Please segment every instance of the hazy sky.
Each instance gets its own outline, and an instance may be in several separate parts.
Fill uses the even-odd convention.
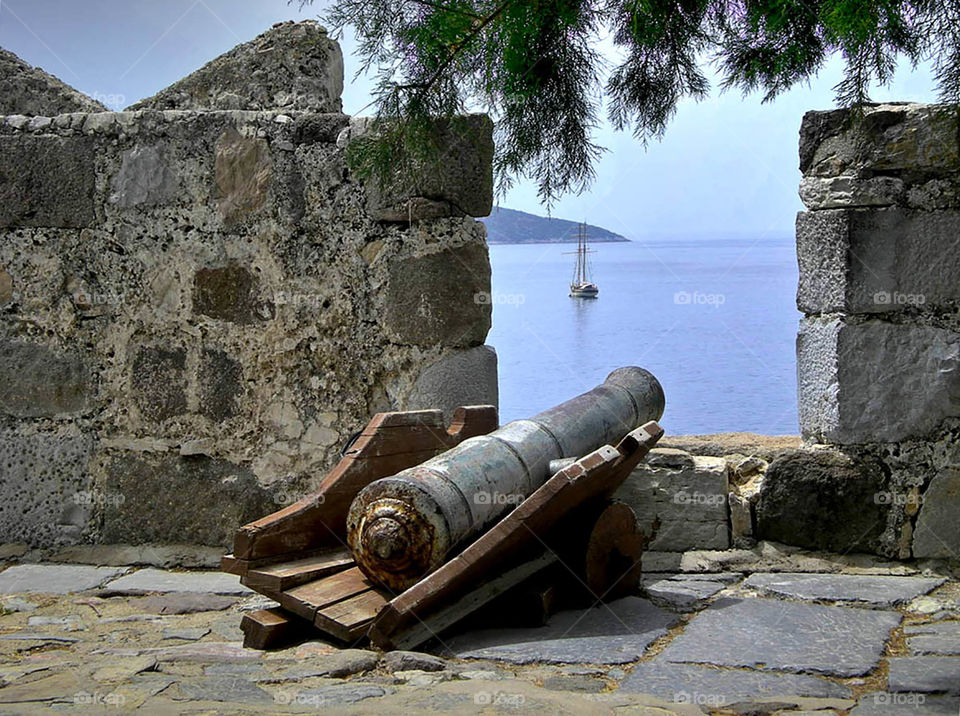
[[[598,180],[589,194],[564,198],[554,207],[554,216],[592,222],[634,238],[680,235],[708,237],[712,235],[783,236],[791,234],[798,203],[797,134],[804,111],[832,107],[832,87],[841,77],[839,62],[832,62],[809,87],[798,87],[772,104],[762,105],[758,96],[714,92],[709,101],[683,103],[664,140],[645,149],[630,136],[603,127],[598,140],[610,149],[599,168]],[[153,94],[237,44],[251,39],[279,20],[316,18],[322,2],[301,12],[297,1],[289,5],[286,0],[0,0],[0,45],[116,109]],[[929,71],[902,72],[893,87],[874,92],[876,100],[935,101]],[[348,37],[343,41],[347,71],[344,111],[355,114],[369,103],[369,82],[351,80],[358,63],[351,55],[353,43]],[[533,185],[519,184],[501,203],[506,207],[542,213]]]

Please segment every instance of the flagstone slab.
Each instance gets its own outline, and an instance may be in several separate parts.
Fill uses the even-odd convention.
[[[901,693],[886,693],[879,692],[863,695],[855,708],[850,711],[849,716],[956,716],[960,711],[960,698],[940,695]]]
[[[800,603],[758,598],[736,599],[726,598],[718,600],[694,617],[681,634],[668,645],[661,655],[662,660],[680,663],[686,662],[733,667],[758,667],[780,671],[814,673],[842,677],[861,676],[878,665],[891,631],[900,624],[901,615],[895,612]]]
[[[619,691],[653,695],[676,703],[715,707],[746,700],[761,698],[814,697],[823,698],[850,698],[852,693],[848,687],[815,676],[713,668],[697,665],[667,663],[658,657],[652,661],[638,664],[622,682]]]
[[[942,578],[908,577],[879,575],[788,573],[755,573],[745,580],[742,586],[771,594],[806,600],[855,602],[883,607],[890,607],[905,603],[942,585],[946,580]]]
[[[660,580],[644,584],[644,588],[648,596],[656,600],[664,602],[667,606],[679,610],[687,610],[721,591],[725,586],[722,582],[716,581],[691,580]]]
[[[147,567],[107,583],[106,588],[109,593],[135,595],[154,593],[203,593],[229,595],[251,594],[252,590],[240,584],[237,576],[218,572],[171,572]]]
[[[947,656],[914,656],[889,658],[889,681],[888,690],[892,692],[940,692],[960,696],[960,658]]]
[[[960,621],[943,621],[922,625],[912,625],[904,628],[904,632],[907,639],[907,645],[911,653],[915,655],[960,655]]]
[[[36,593],[65,594],[85,591],[98,588],[109,580],[119,576],[128,570],[124,568],[77,565],[41,565],[17,565],[9,567],[0,574],[0,594]]]
[[[459,658],[486,659],[517,664],[540,663],[570,663],[623,664],[638,660],[653,641],[667,633],[666,629],[677,617],[638,597],[626,598],[590,609],[562,612],[552,617],[546,627],[484,630],[462,634],[446,641],[450,651]]]

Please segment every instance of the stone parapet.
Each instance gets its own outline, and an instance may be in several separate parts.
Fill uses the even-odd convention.
[[[309,87],[286,98],[273,83],[294,80],[270,77],[261,102],[254,92],[236,108],[222,109],[236,74],[203,71],[145,105],[190,108],[0,117],[0,424],[5,461],[16,466],[1,474],[5,494],[17,493],[0,512],[0,541],[28,541],[44,547],[81,542],[174,542],[224,545],[237,525],[273,511],[309,492],[335,462],[345,441],[377,412],[417,406],[450,409],[464,401],[496,404],[496,356],[482,347],[490,324],[490,304],[475,298],[490,291],[490,270],[483,226],[461,210],[414,222],[384,222],[370,210],[369,187],[352,175],[339,136],[351,121],[339,109],[339,88],[334,102],[308,103]],[[239,73],[257,58],[244,50],[228,61]],[[471,120],[484,141],[492,143],[490,123]],[[464,172],[488,173],[480,154]],[[321,44],[339,58],[339,48],[324,35]],[[467,181],[478,194],[489,187]],[[69,454],[69,466],[55,456]]]

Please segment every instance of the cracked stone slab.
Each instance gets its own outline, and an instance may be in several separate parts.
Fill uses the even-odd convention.
[[[244,595],[251,594],[252,590],[240,584],[236,576],[218,572],[170,572],[147,567],[107,583],[106,588],[110,593],[136,595],[154,593],[202,593],[228,595]]]
[[[960,696],[960,658],[945,656],[915,656],[913,657],[894,657],[889,659],[889,692],[941,692]]]
[[[759,667],[781,671],[814,673],[842,677],[861,676],[878,665],[891,631],[898,626],[902,617],[897,612],[798,603],[759,598],[727,599],[718,600],[694,617],[686,628],[661,654],[663,661],[688,662],[721,666]]]
[[[574,663],[621,664],[636,661],[653,641],[664,635],[675,616],[638,597],[627,597],[617,601],[591,609],[562,612],[554,616],[545,627],[531,628],[485,630],[463,634],[447,641],[447,646],[458,658],[487,659],[517,664],[542,663]]]
[[[960,621],[944,621],[923,625],[915,625],[909,626],[904,629],[908,647],[914,655],[960,655]]]
[[[176,690],[172,697],[176,700],[256,703],[273,703],[273,698],[266,691],[241,676],[233,677],[206,677],[198,679],[182,680],[175,686]]]
[[[851,710],[849,716],[921,716],[956,716],[960,711],[960,698],[922,694],[886,693],[878,692],[862,696],[855,708]]]
[[[681,611],[690,609],[702,601],[720,592],[726,586],[720,581],[704,581],[696,579],[676,580],[670,580],[658,580],[644,585],[647,594],[657,602],[665,602],[667,606]]]
[[[742,585],[762,592],[800,599],[856,602],[883,607],[890,607],[908,602],[921,595],[926,594],[947,581],[943,578],[906,577],[877,575],[788,573],[754,573]]]
[[[15,565],[0,573],[0,594],[35,593],[64,594],[86,591],[100,587],[106,582],[124,573],[127,569],[121,568],[78,565]]]
[[[631,693],[644,693],[682,704],[720,706],[741,701],[762,698],[814,697],[819,698],[851,698],[851,692],[848,687],[817,677],[799,674],[778,674],[766,672],[719,669],[696,665],[666,663],[657,659],[649,662],[638,664],[622,683],[619,690]]]
[[[359,683],[346,683],[295,692],[279,692],[273,697],[276,704],[294,706],[310,706],[320,708],[328,708],[338,706],[345,706],[372,698],[377,698],[394,693],[394,689],[389,689],[379,685]]]

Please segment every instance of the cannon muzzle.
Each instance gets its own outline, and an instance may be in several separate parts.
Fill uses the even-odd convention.
[[[661,385],[651,373],[639,367],[624,367],[611,373],[602,385],[529,419],[512,422],[487,435],[468,439],[456,447],[417,466],[371,483],[354,498],[347,520],[347,541],[358,565],[369,578],[396,591],[403,591],[443,564],[454,553],[476,538],[507,512],[542,485],[551,476],[550,461],[568,457],[580,458],[604,445],[615,444],[638,425],[661,418],[666,403]]]

